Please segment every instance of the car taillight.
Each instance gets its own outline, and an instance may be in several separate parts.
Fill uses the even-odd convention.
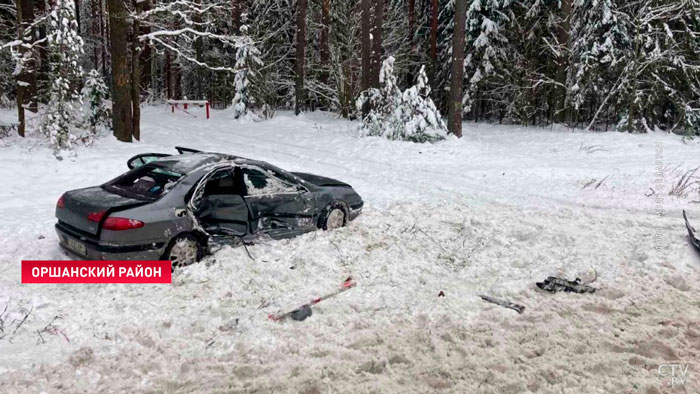
[[[105,215],[105,211],[100,211],[98,212],[89,213],[88,216],[88,220],[90,221],[99,223],[104,215]]]
[[[108,217],[105,221],[103,225],[103,229],[119,231],[140,228],[144,226],[144,223],[141,221],[132,219],[117,217]]]
[[[138,220],[126,218],[116,217],[109,217],[105,219],[102,228],[104,229],[117,231],[133,229],[140,228],[144,226],[143,222]],[[106,213],[105,211],[100,211],[88,214],[88,220],[99,223]]]
[[[56,208],[61,208],[61,209],[65,207],[63,196],[61,196],[58,200],[56,206],[58,207]]]

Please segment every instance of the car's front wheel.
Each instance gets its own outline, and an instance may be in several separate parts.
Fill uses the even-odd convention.
[[[334,203],[325,208],[321,215],[319,226],[321,228],[324,230],[328,230],[343,227],[347,222],[345,211],[340,203]]]
[[[166,260],[170,260],[173,268],[186,266],[194,263],[200,260],[203,256],[203,250],[201,245],[197,239],[190,234],[182,234],[173,239],[164,254]]]

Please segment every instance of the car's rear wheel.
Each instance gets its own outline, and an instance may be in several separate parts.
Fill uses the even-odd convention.
[[[197,239],[190,234],[181,234],[171,241],[171,242],[164,254],[165,258],[170,261],[173,268],[190,265],[200,260],[203,256],[203,250],[201,245]]]
[[[346,224],[347,220],[345,212],[341,203],[334,203],[325,208],[321,216],[319,227],[325,230],[335,229],[342,227]]]

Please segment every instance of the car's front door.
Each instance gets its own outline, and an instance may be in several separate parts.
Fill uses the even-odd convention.
[[[251,228],[252,232],[269,235],[274,238],[283,238],[297,235],[315,228],[313,220],[314,202],[312,194],[301,185],[291,183],[269,170],[254,166],[242,166],[243,179],[246,189],[245,199],[250,209],[251,215]]]

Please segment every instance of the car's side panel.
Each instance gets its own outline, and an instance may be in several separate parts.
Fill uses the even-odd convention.
[[[251,213],[251,231],[261,235],[267,235],[273,238],[284,238],[297,235],[315,228],[315,195],[304,186],[298,183],[291,177],[285,175],[275,169],[263,166],[251,165],[242,165],[242,173],[246,189],[246,194],[245,198]]]
[[[200,221],[207,232],[238,236],[245,236],[248,232],[248,224],[249,212],[248,207],[242,196],[233,194],[220,194],[205,197],[197,214]]]
[[[251,214],[251,228],[253,232],[270,236],[274,238],[285,238],[315,229],[314,214],[314,202],[311,192],[295,192],[248,196],[244,197],[250,208]]]

